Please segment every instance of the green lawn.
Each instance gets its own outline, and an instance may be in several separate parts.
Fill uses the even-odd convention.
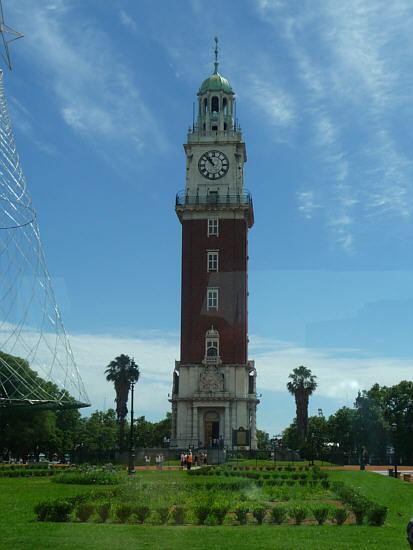
[[[404,533],[405,526],[413,510],[413,485],[367,472],[331,472],[330,477],[355,485],[370,498],[391,508],[385,527],[374,527],[349,525],[339,527],[330,525],[322,526],[289,526],[257,525],[212,527],[190,526],[150,526],[111,524],[39,523],[34,520],[33,505],[48,497],[71,496],[91,489],[86,486],[61,485],[53,483],[47,478],[34,478],[0,479],[0,549],[46,550],[51,549],[140,549],[169,550],[186,548],[191,549],[227,549],[326,550],[344,549],[367,550],[381,549],[392,550],[401,550],[408,548]],[[166,472],[145,472],[137,474],[152,479],[186,476],[185,472]]]

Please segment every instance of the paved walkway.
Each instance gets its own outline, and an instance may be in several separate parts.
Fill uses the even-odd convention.
[[[388,472],[390,468],[394,470],[394,465],[367,465],[365,469],[372,472],[381,475],[389,476]],[[357,471],[361,468],[357,465],[348,465],[344,466],[326,466],[321,469],[328,470],[351,471]],[[397,468],[400,476],[403,476],[403,474],[411,474],[412,476],[410,482],[413,482],[413,466],[399,465]]]

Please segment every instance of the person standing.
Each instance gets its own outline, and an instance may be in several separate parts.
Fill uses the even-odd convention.
[[[188,471],[191,470],[193,457],[192,456],[192,452],[189,452],[187,456],[187,469]]]

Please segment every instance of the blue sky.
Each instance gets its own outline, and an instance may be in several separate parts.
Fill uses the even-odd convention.
[[[274,435],[290,423],[295,413],[293,398],[284,390],[288,375],[294,367],[304,363],[317,375],[320,385],[310,402],[310,414],[321,407],[327,415],[343,405],[351,405],[358,390],[375,383],[392,384],[411,377],[413,362],[413,249],[411,245],[413,205],[412,100],[413,7],[409,0],[369,0],[291,2],[286,0],[180,1],[22,0],[4,2],[6,23],[26,36],[12,45],[14,70],[5,74],[5,85],[18,148],[38,216],[48,265],[79,366],[94,408],[110,407],[115,395],[102,376],[105,365],[119,352],[134,355],[143,372],[138,389],[138,413],[157,420],[170,408],[167,400],[174,360],[178,359],[180,310],[180,226],[174,212],[174,194],[184,187],[184,154],[182,146],[192,119],[192,104],[201,81],[213,71],[213,36],[220,38],[220,72],[229,79],[238,96],[237,112],[247,146],[246,187],[253,193],[256,223],[250,234],[250,356],[256,360],[261,401],[257,424]]]

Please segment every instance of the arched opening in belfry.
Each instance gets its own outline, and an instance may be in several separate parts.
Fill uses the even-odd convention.
[[[217,96],[213,96],[211,102],[211,109],[212,113],[217,112],[218,114],[219,110],[219,99]]]
[[[227,98],[223,98],[223,111],[224,115],[227,115],[228,113],[228,103]]]
[[[203,102],[204,109],[203,107],[204,116],[208,111],[208,101],[206,97],[203,101]]]

